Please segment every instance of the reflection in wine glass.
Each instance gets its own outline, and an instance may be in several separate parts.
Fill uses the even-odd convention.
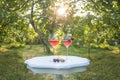
[[[55,55],[57,46],[59,43],[59,39],[58,34],[50,34],[49,37],[49,41],[48,39],[49,44],[53,47],[53,52]]]
[[[75,39],[73,39],[71,34],[66,34],[64,37],[63,41],[62,41],[67,50],[67,57],[68,55],[68,47],[73,43],[71,42]]]

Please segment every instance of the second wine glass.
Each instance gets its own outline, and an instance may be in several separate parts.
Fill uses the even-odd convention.
[[[53,47],[53,53],[56,54],[56,50],[57,46],[59,43],[59,38],[58,34],[49,34],[49,39],[48,40],[49,44]]]
[[[68,34],[64,35],[64,37],[62,41],[67,50],[67,57],[68,55],[68,47],[72,44],[73,38],[72,39],[72,34]]]

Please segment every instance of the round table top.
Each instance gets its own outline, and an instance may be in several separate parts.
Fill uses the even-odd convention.
[[[39,57],[36,57],[29,59],[25,61],[25,64],[27,64],[27,67],[34,72],[39,73],[46,73],[61,74],[66,74],[76,72],[80,72],[85,71],[86,67],[90,64],[90,60],[89,59],[76,56],[43,56]],[[55,62],[52,60],[57,58],[61,58],[65,60],[64,62]],[[55,71],[56,69],[57,71],[57,72]],[[73,71],[70,71],[71,70]]]

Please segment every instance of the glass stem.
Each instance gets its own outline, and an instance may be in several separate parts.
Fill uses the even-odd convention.
[[[68,55],[68,46],[67,48],[67,57]]]
[[[56,52],[56,48],[53,48],[53,53],[55,56]]]

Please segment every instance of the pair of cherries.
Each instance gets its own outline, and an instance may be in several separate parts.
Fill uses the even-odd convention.
[[[60,58],[55,58],[54,57],[53,62],[64,62],[66,61],[62,58],[58,59]]]
[[[73,36],[72,38],[67,41],[71,41],[70,42],[74,40]]]

